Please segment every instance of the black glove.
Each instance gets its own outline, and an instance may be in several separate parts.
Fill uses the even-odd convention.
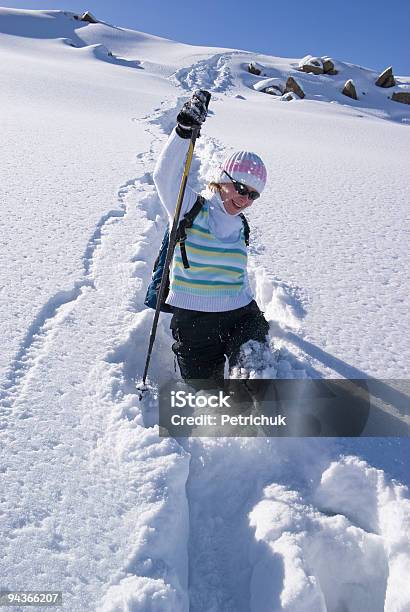
[[[205,120],[207,115],[208,106],[210,98],[211,97],[209,92],[205,90],[196,90],[193,94],[190,100],[185,103],[182,108],[177,117],[177,121],[178,125],[176,131],[181,138],[191,138],[193,127],[200,127]]]

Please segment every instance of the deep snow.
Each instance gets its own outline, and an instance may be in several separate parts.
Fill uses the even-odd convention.
[[[143,299],[166,219],[153,185],[152,174],[157,156],[175,122],[177,110],[193,88],[204,87],[212,92],[211,111],[196,149],[191,181],[194,188],[202,187],[218,161],[237,148],[255,149],[265,161],[269,172],[267,189],[248,214],[252,229],[250,272],[257,299],[270,322],[278,377],[408,377],[409,338],[407,234],[409,111],[372,85],[373,71],[338,61],[339,77],[316,77],[295,72],[298,60],[264,56],[237,50],[193,47],[105,24],[86,25],[61,12],[0,9],[0,41],[2,65],[1,261],[0,269],[2,338],[1,367],[1,588],[63,590],[65,608],[71,611],[271,611],[410,610],[407,576],[410,570],[407,438],[319,439],[165,439],[158,437],[156,385],[176,376],[170,348],[169,315],[162,315],[150,373],[151,390],[140,403],[134,386],[142,372],[153,313],[144,308]],[[303,84],[308,98],[285,103],[254,88],[260,79],[244,69],[251,59],[266,67],[268,77],[284,80],[290,72]],[[356,103],[340,95],[340,82],[358,78],[366,95]],[[410,80],[399,76],[402,87]]]

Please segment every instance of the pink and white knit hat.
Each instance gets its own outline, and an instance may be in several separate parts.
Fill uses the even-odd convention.
[[[229,182],[229,177],[223,172],[225,171],[234,179],[251,187],[260,193],[264,190],[267,178],[267,173],[265,165],[259,156],[253,152],[243,151],[238,151],[226,159],[222,164],[220,168],[220,172],[217,183],[225,183]]]

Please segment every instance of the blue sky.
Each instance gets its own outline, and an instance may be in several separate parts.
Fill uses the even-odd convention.
[[[406,0],[255,0],[126,0],[109,1],[103,0],[53,0],[35,1],[29,0],[4,2],[0,1],[1,6],[36,9],[58,9],[81,12],[87,9],[92,11],[97,17],[114,25],[122,26],[192,44],[229,47],[254,51],[285,57],[301,57],[309,53],[316,55],[330,55],[337,59],[347,61],[378,70],[392,64],[396,74],[410,75],[410,2]]]

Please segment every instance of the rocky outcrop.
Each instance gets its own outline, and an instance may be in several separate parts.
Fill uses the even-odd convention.
[[[82,21],[84,21],[90,23],[99,23],[99,22],[91,12],[87,11],[80,15],[75,16],[75,19]]]
[[[399,102],[405,104],[410,104],[410,91],[394,91],[391,98],[394,101]]]
[[[264,67],[256,62],[250,62],[248,65],[248,72],[250,72],[250,73],[258,76],[262,74],[264,74]]]
[[[280,97],[280,101],[289,101],[296,100],[300,99],[298,95],[293,92],[289,92]]]
[[[291,76],[287,78],[284,94],[291,92],[295,93],[298,97],[303,99],[305,96],[305,94],[302,88],[295,79]]]
[[[379,76],[375,82],[375,85],[383,88],[387,88],[395,86],[396,84],[395,78],[394,78],[392,66],[390,66],[384,70]]]
[[[342,94],[351,98],[351,99],[358,100],[358,98],[355,86],[353,81],[351,79],[347,81],[346,82],[342,90]]]
[[[263,92],[270,95],[280,96],[284,93],[283,92],[278,86],[273,85],[268,87],[262,90]]]
[[[338,74],[338,71],[335,69],[335,65],[333,59],[329,57],[325,56],[323,57],[322,58],[323,70],[325,74],[334,75]]]
[[[315,75],[323,74],[324,72],[322,59],[318,57],[314,57],[310,55],[307,55],[299,62],[298,69],[303,72],[317,74]]]
[[[316,57],[308,55],[301,59],[298,65],[298,70],[307,73],[312,73],[317,75],[324,74],[334,75],[339,73],[335,68],[334,61],[329,56]]]

